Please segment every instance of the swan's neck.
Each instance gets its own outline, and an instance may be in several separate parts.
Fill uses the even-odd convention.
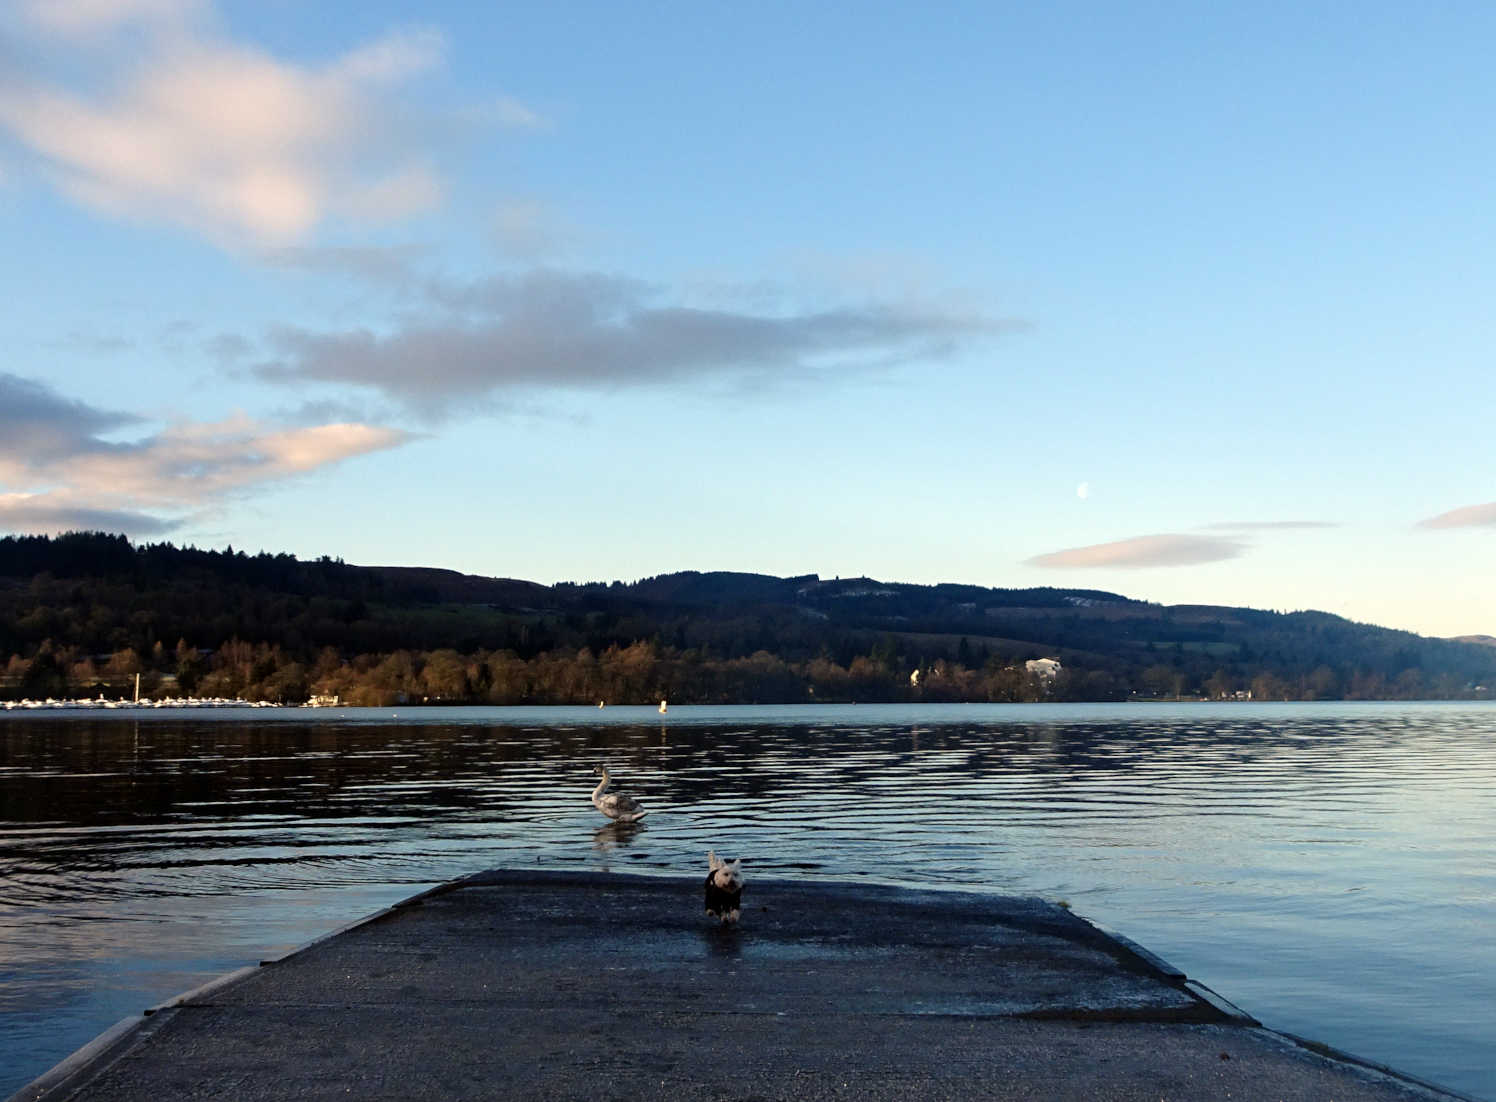
[[[600,799],[610,783],[610,778],[607,772],[603,771],[601,779],[592,794],[592,801],[596,804]]]

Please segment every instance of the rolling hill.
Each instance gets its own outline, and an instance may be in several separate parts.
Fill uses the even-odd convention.
[[[853,696],[863,699],[929,698],[935,682],[954,699],[1021,699],[1058,694],[1083,700],[1172,695],[1340,698],[1482,697],[1496,685],[1496,639],[1433,639],[1312,611],[1282,613],[1227,606],[1163,606],[1104,591],[1060,588],[1005,589],[956,584],[919,585],[870,579],[685,571],[635,581],[545,584],[428,568],[354,566],[338,560],[133,544],[120,535],[0,538],[0,660],[8,660],[0,693],[112,686],[127,670],[186,685],[235,669],[219,681],[241,688],[280,683],[283,695],[339,684],[350,686],[392,655],[409,655],[410,671],[384,678],[398,695],[418,694],[432,652],[456,655],[466,664],[464,679],[448,678],[438,699],[588,699],[604,680],[588,682],[590,663],[643,646],[654,656],[649,691],[726,700],[740,694],[796,699]],[[496,661],[550,671],[527,689],[493,690]],[[1035,684],[1025,664],[1039,657],[1058,658],[1065,674],[1058,682]]]

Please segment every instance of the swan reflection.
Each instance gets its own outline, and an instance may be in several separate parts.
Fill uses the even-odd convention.
[[[609,852],[615,848],[629,845],[635,837],[646,829],[645,823],[616,821],[595,830],[593,837],[593,847],[600,852]]]

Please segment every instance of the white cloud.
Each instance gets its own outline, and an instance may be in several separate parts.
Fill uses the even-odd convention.
[[[441,64],[446,43],[432,30],[398,30],[318,67],[281,60],[251,45],[228,41],[184,20],[204,6],[158,0],[75,0],[55,7],[49,2],[35,4],[36,19],[53,29],[104,33],[128,20],[152,17],[173,26],[143,38],[143,46],[109,52],[98,67],[100,90],[68,87],[17,77],[0,83],[0,125],[49,168],[61,189],[77,202],[108,214],[184,225],[227,244],[275,248],[305,240],[317,224],[334,213],[381,219],[401,217],[439,202],[443,190],[435,170],[424,158],[422,128],[404,125],[384,97],[389,89]]]
[[[94,35],[113,30],[124,23],[141,22],[174,25],[185,24],[206,12],[205,0],[23,0],[21,7],[23,15],[36,27],[55,34],[74,36]]]
[[[441,33],[431,29],[420,29],[391,35],[350,52],[331,68],[330,75],[336,80],[349,82],[382,84],[395,83],[436,67],[444,61],[446,50],[446,39]]]
[[[423,163],[412,163],[388,176],[360,188],[351,193],[347,204],[349,213],[359,218],[375,221],[391,221],[438,207],[443,199],[444,187],[440,178],[431,165]]]
[[[1279,521],[1220,522],[1203,526],[1209,530],[1249,531],[1331,529],[1341,526],[1336,522],[1309,520],[1289,520]]]
[[[547,125],[547,120],[531,108],[512,96],[501,96],[493,103],[488,114],[498,125],[513,129],[538,129]]]
[[[1244,552],[1245,546],[1237,541],[1183,534],[1158,534],[1062,550],[1027,559],[1029,565],[1056,568],[1143,568],[1193,565],[1235,558]]]
[[[1439,529],[1469,527],[1496,526],[1496,502],[1491,502],[1457,508],[1419,522],[1420,527]]]

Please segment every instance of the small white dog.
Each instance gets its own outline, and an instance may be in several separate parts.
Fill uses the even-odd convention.
[[[729,863],[716,858],[714,851],[708,853],[709,872],[705,882],[705,908],[707,914],[718,918],[724,926],[734,924],[739,920],[741,908],[741,897],[744,884],[740,857]]]

